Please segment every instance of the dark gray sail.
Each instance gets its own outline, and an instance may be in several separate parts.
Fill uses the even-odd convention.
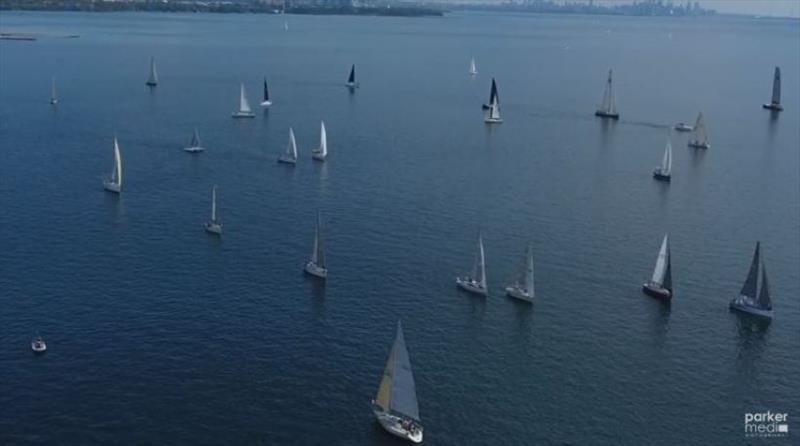
[[[780,67],[776,66],[774,73],[773,88],[771,104],[775,105],[779,105],[781,101],[781,78]]]
[[[671,252],[669,247],[667,247],[667,254],[666,269],[663,281],[662,288],[669,290],[671,294],[673,290],[672,288],[671,265]]]
[[[764,263],[762,261],[762,280],[760,292],[758,298],[757,304],[759,309],[766,310],[772,310],[772,305],[769,292],[769,288],[766,270]]]
[[[756,299],[758,279],[758,274],[760,262],[760,242],[757,242],[754,254],[747,278],[742,287],[740,295],[746,296],[752,299]]]
[[[264,99],[263,100],[264,102],[268,102],[270,99],[268,84],[266,78],[264,80],[263,95]]]
[[[355,66],[353,63],[347,82],[350,84],[354,84],[355,82]]]

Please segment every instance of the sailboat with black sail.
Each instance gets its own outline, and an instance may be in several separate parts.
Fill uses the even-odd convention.
[[[272,100],[271,102],[270,95],[267,80],[268,79],[264,78],[263,89],[263,99],[260,105],[263,108],[267,108],[272,105]]]
[[[762,105],[764,109],[775,111],[782,111],[783,109],[781,102],[781,74],[780,67],[776,66],[774,71],[773,82],[772,97],[770,103]]]
[[[359,84],[356,79],[355,68],[355,67],[354,63],[351,67],[347,81],[345,85],[351,89],[351,90],[356,88],[360,85]]]
[[[420,422],[419,411],[414,379],[409,357],[405,342],[401,323],[398,321],[395,339],[384,370],[376,398],[372,402],[372,410],[381,426],[388,432],[396,436],[410,441],[414,443],[421,443],[423,439],[423,428]]]
[[[761,258],[760,247],[760,242],[757,242],[748,275],[744,283],[738,296],[730,301],[729,309],[769,319],[773,317],[773,309],[770,294],[765,264]]]
[[[672,298],[672,283],[671,260],[671,254],[669,244],[668,235],[665,234],[659,252],[651,279],[641,286],[644,293],[655,298],[668,301]]]
[[[489,124],[498,123],[502,123],[503,121],[500,115],[499,104],[499,98],[498,91],[495,79],[492,78],[489,101],[487,104],[483,104],[482,108],[485,112],[484,121]]]

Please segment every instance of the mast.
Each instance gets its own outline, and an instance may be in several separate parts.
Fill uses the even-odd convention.
[[[264,102],[268,102],[270,99],[267,80],[268,79],[264,78],[264,82],[263,91]]]
[[[327,153],[327,142],[326,129],[323,121],[321,121],[320,138],[320,145],[318,151],[321,157],[326,157]]]
[[[250,113],[251,111],[249,104],[246,97],[245,90],[243,83],[240,83],[240,107],[239,111],[242,113]]]
[[[216,201],[216,193],[217,187],[215,184],[212,189],[212,201],[211,220],[214,224],[215,223],[217,222]]]
[[[289,144],[287,148],[287,155],[292,157],[293,159],[297,159],[297,149],[295,136],[292,128],[290,126],[289,135]]]
[[[414,379],[408,352],[406,347],[401,323],[398,321],[395,340],[392,346],[379,387],[375,402],[383,411],[402,415],[418,421],[420,420]]]
[[[757,290],[758,275],[760,262],[760,242],[757,242],[755,250],[747,278],[742,287],[740,295],[755,299]]]
[[[654,284],[669,289],[667,286],[667,274],[669,270],[669,265],[670,259],[669,259],[668,236],[669,235],[665,234],[659,252],[656,263],[651,280]],[[671,287],[671,273],[668,281],[670,282],[669,286]]]
[[[780,67],[776,66],[774,73],[773,85],[772,98],[771,103],[775,105],[779,105],[781,98],[781,80]]]

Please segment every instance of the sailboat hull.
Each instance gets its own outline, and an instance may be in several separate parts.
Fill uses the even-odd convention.
[[[617,120],[619,119],[619,115],[618,113],[614,113],[608,112],[602,110],[598,110],[595,112],[595,116],[603,118],[605,118]]]
[[[284,155],[281,155],[277,160],[277,162],[282,163],[294,165],[296,165],[297,161],[295,158]]]
[[[315,151],[315,152],[312,153],[312,159],[316,160],[321,162],[326,160],[326,157],[327,155],[322,154]]]
[[[506,295],[510,297],[518,299],[529,303],[533,303],[533,296],[525,290],[517,286],[509,286],[505,288],[506,292]]]
[[[183,149],[185,152],[192,153],[199,153],[204,151],[204,148],[202,147],[197,146],[195,147],[187,147]]]
[[[304,271],[308,274],[321,279],[327,279],[327,269],[319,266],[313,262],[309,261],[305,266]]]
[[[502,118],[498,118],[486,117],[484,120],[485,123],[490,124],[502,123],[503,122]]]
[[[783,111],[783,108],[781,104],[770,103],[768,104],[763,104],[762,107],[769,110],[774,111]]]
[[[348,82],[345,84],[347,88],[353,89],[358,88],[359,84],[356,82]]]
[[[255,114],[251,112],[244,112],[238,111],[232,113],[232,117],[235,118],[254,118]]]
[[[645,283],[642,287],[642,291],[647,295],[663,301],[667,301],[671,300],[672,294],[670,290],[661,287],[655,284],[651,283]]]
[[[118,194],[121,192],[121,185],[117,183],[109,181],[104,181],[103,184],[104,188],[106,191]]]
[[[377,409],[372,410],[381,426],[388,432],[396,436],[415,443],[421,443],[423,439],[423,430],[420,426],[413,432],[407,429],[402,426],[403,421],[401,418]]]
[[[272,104],[272,102],[270,101],[262,101],[260,104],[261,107],[263,108],[267,108],[271,106]]]
[[[773,318],[773,310],[765,310],[761,309],[748,305],[747,300],[744,296],[739,296],[731,301],[729,305],[729,310],[737,311],[769,319]]]
[[[204,223],[204,227],[207,233],[215,235],[221,235],[222,233],[222,225],[217,223],[209,222]]]
[[[671,175],[661,173],[660,169],[657,168],[653,173],[653,177],[657,180],[661,181],[670,182],[671,180]]]
[[[456,285],[461,289],[468,292],[484,296],[488,296],[488,290],[482,286],[478,283],[470,279],[456,278]]]
[[[700,149],[708,149],[712,146],[708,143],[702,143],[694,141],[690,141],[688,144],[688,147]]]
[[[146,85],[150,87],[154,87],[158,85],[157,84],[156,82],[148,81],[147,80]]]

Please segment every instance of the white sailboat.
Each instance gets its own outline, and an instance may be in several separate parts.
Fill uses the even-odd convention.
[[[663,155],[661,165],[656,167],[653,172],[653,177],[658,180],[667,181],[669,182],[671,179],[672,157],[672,146],[669,137],[668,138],[666,144],[665,150]]]
[[[34,354],[42,354],[46,352],[47,348],[46,342],[44,340],[41,336],[38,336],[31,341],[31,348]]]
[[[320,140],[319,147],[312,151],[312,159],[319,161],[325,161],[328,153],[327,146],[327,142],[326,129],[323,121],[321,121],[320,136]]]
[[[770,104],[762,104],[763,108],[768,109],[774,111],[782,111],[783,109],[781,102],[781,78],[780,67],[776,66],[774,71],[773,84],[772,96]]]
[[[222,231],[222,220],[218,217],[217,206],[217,202],[216,195],[217,187],[215,184],[212,189],[212,200],[211,215],[211,219],[204,224],[205,229],[208,233],[216,235],[221,235]]]
[[[499,97],[497,88],[496,83],[494,78],[492,78],[492,85],[491,85],[489,102],[482,106],[485,113],[484,121],[489,124],[498,123],[503,123],[502,119],[500,115],[499,106]]]
[[[310,260],[306,264],[304,269],[307,274],[323,279],[327,279],[327,271],[322,233],[322,225],[319,211],[317,214],[317,221],[313,248]]]
[[[114,163],[110,177],[104,180],[103,183],[105,190],[118,194],[121,192],[122,184],[122,165],[120,149],[116,136],[114,138]]]
[[[672,296],[671,257],[668,237],[665,233],[659,252],[653,273],[651,279],[641,287],[644,293],[653,297],[664,300],[669,300]]]
[[[288,21],[284,21],[284,30],[286,31],[290,30],[289,29]]]
[[[281,154],[278,158],[278,162],[291,164],[294,165],[296,164],[298,156],[297,148],[295,136],[292,128],[290,126],[289,133],[289,141],[287,145],[285,153]]]
[[[469,74],[474,76],[475,75],[479,72],[477,72],[476,63],[474,57],[473,57],[470,62],[469,70],[468,72]]]
[[[272,102],[270,98],[269,90],[267,80],[268,79],[264,78],[263,91],[263,99],[260,105],[263,108],[267,108],[272,105]]]
[[[193,135],[191,140],[188,146],[183,149],[185,151],[191,153],[198,153],[204,151],[204,149],[201,145],[198,129],[195,127]]]
[[[358,88],[359,84],[356,79],[355,69],[355,65],[353,64],[350,71],[346,85],[348,87],[351,89]]]
[[[398,321],[395,339],[383,373],[376,397],[372,402],[372,410],[381,426],[388,432],[396,436],[410,441],[414,443],[421,443],[423,439],[423,428],[420,423],[420,419],[414,379],[408,352],[406,347],[401,323]]]
[[[252,118],[255,116],[251,109],[248,101],[246,97],[245,87],[244,87],[243,83],[240,83],[240,95],[239,106],[238,110],[232,113],[232,118]]]
[[[477,243],[476,253],[471,274],[463,278],[458,276],[456,279],[456,283],[458,287],[466,291],[484,296],[488,296],[485,266],[485,253],[481,234],[479,232]]]
[[[522,275],[516,282],[506,288],[507,295],[528,302],[532,302],[535,296],[534,279],[534,268],[532,246],[528,245],[526,253],[526,260]]]
[[[157,85],[158,83],[158,77],[157,73],[155,60],[154,57],[151,57],[150,70],[149,76],[146,82],[146,85],[153,87]]]
[[[711,146],[709,142],[707,133],[702,112],[699,112],[697,119],[689,139],[688,144],[689,147],[703,149],[709,149]]]
[[[58,102],[57,92],[56,87],[56,81],[55,77],[52,77],[51,82],[51,93],[50,104],[55,106]]]
[[[595,113],[596,116],[604,118],[619,119],[619,114],[616,109],[616,98],[613,86],[613,70],[609,69],[608,76],[604,92],[603,99],[600,108]]]

